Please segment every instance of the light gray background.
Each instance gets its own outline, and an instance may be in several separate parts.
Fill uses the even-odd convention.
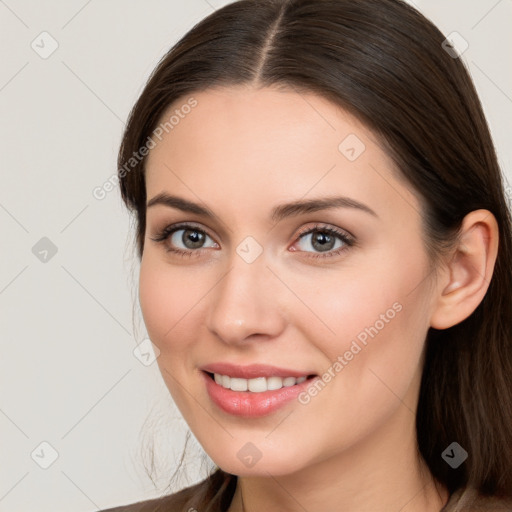
[[[133,251],[129,219],[116,189],[98,201],[91,192],[116,173],[116,155],[125,119],[149,74],[165,51],[200,19],[230,1],[199,0],[173,1],[94,0],[46,1],[0,0],[1,52],[0,82],[1,154],[0,221],[1,242],[0,289],[1,346],[0,367],[0,511],[90,511],[162,495],[183,446],[186,427],[169,396],[155,364],[144,365],[132,351],[146,336],[136,302],[137,262]],[[415,0],[414,4],[448,34],[456,30],[470,45],[463,57],[476,84],[490,124],[502,167],[512,184],[510,132],[512,127],[511,0]],[[153,442],[160,471],[155,486],[144,472],[143,460]],[[43,262],[31,250],[45,236],[57,247],[57,253]],[[50,50],[51,40],[40,35],[45,30],[58,42],[58,49],[45,60],[31,47],[32,42],[40,52]],[[204,477],[192,463],[187,484]],[[49,443],[59,456],[46,470],[40,466],[51,462],[52,450],[42,442]],[[191,463],[198,459],[200,450],[196,442],[191,453]]]

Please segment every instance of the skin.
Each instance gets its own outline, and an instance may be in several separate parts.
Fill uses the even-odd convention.
[[[461,241],[434,272],[430,267],[421,231],[421,209],[416,194],[399,175],[372,133],[355,118],[318,95],[238,86],[206,90],[193,95],[199,104],[160,140],[148,157],[146,171],[147,201],[163,191],[206,206],[216,214],[213,219],[161,205],[148,207],[145,246],[141,263],[139,299],[148,334],[161,353],[157,360],[167,387],[194,435],[217,466],[240,477],[230,512],[242,511],[241,492],[246,511],[315,511],[336,509],[342,503],[344,512],[406,512],[439,511],[449,498],[445,488],[436,484],[416,453],[415,418],[425,337],[430,326],[445,328],[464,320],[485,296],[496,257],[498,238],[495,218],[485,210],[472,211],[464,220]],[[294,400],[270,415],[255,419],[235,417],[220,410],[209,399],[199,368],[207,363],[227,361],[237,364],[264,363],[321,375],[349,348],[355,337],[382,317],[397,302],[402,308],[306,406]],[[278,203],[345,195],[370,207],[377,215],[347,207],[311,212],[273,222],[268,215]],[[350,232],[357,242],[339,254],[325,258],[310,234],[300,240],[299,231],[319,224]],[[183,231],[164,242],[152,241],[163,228],[179,222],[191,222],[208,234],[203,249],[187,249],[193,255],[184,257],[168,251],[171,246],[187,250],[182,241]],[[366,148],[358,158],[351,162],[337,147],[350,134],[355,134]],[[262,254],[249,264],[235,250],[248,235],[264,248]],[[236,454],[249,441],[261,452],[261,459],[249,469]],[[169,107],[168,114],[185,102],[187,98]]]

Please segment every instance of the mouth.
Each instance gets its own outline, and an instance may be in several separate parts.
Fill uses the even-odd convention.
[[[219,410],[228,415],[251,419],[267,416],[287,405],[295,402],[295,406],[299,405],[297,398],[314,382],[319,379],[319,375],[313,374],[281,377],[277,375],[263,376],[257,376],[250,378],[235,377],[219,373],[204,370],[200,372],[204,381],[207,393],[211,401]]]
[[[284,377],[276,376],[265,377],[261,376],[248,379],[239,377],[234,377],[218,373],[203,371],[207,376],[217,384],[225,389],[237,392],[258,393],[263,393],[269,391],[276,391],[280,389],[297,385],[317,377],[316,373],[298,377],[288,376]]]

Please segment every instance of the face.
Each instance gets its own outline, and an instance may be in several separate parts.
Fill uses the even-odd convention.
[[[147,222],[140,276],[140,304],[149,336],[160,352],[158,363],[165,383],[192,432],[215,463],[228,472],[240,475],[285,475],[347,452],[367,440],[377,440],[392,429],[407,432],[412,424],[421,374],[422,352],[433,304],[428,261],[421,232],[421,211],[417,197],[395,172],[393,165],[372,134],[359,121],[322,97],[312,94],[232,87],[193,94],[197,104],[166,131],[148,156],[146,168]],[[278,380],[279,376],[313,376],[304,381]],[[188,102],[186,98],[170,107],[164,119]],[[203,370],[222,375],[217,383]]]

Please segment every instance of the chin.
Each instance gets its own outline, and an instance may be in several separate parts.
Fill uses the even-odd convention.
[[[291,474],[297,472],[303,467],[302,464],[298,464],[296,454],[292,454],[287,458],[279,453],[273,452],[271,456],[265,457],[264,452],[256,462],[249,462],[245,463],[240,460],[237,453],[234,458],[227,460],[225,456],[218,458],[211,458],[225,472],[242,477],[257,477],[282,476]],[[244,458],[243,452],[239,457]]]

